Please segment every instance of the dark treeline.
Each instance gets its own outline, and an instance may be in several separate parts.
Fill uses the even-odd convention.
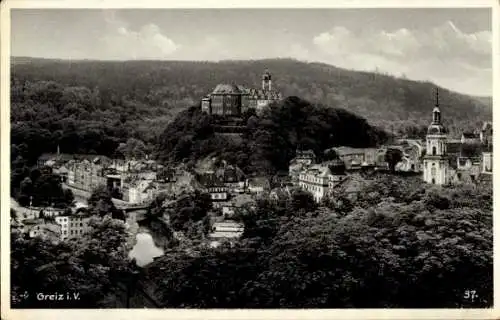
[[[128,61],[124,62],[48,60],[24,58],[13,58],[13,75],[21,81],[55,81],[67,86],[86,87],[90,89],[98,88],[104,100],[124,100],[144,106],[161,109],[173,114],[194,104],[204,95],[210,92],[219,83],[229,83],[233,82],[253,87],[260,87],[261,73],[268,67],[273,75],[273,84],[286,96],[299,96],[309,101],[330,106],[338,106],[366,118],[375,125],[384,125],[388,130],[392,125],[397,132],[408,126],[428,125],[429,113],[434,105],[434,85],[428,82],[411,81],[377,73],[352,71],[320,63],[305,63],[290,59],[273,59],[250,61],[197,62],[187,61]],[[461,130],[477,126],[469,119],[490,120],[492,116],[491,98],[475,98],[453,92],[440,88],[440,101],[446,125],[451,129],[452,134],[459,134]]]
[[[96,218],[88,235],[78,240],[56,244],[40,239],[27,239],[14,229],[12,233],[11,271],[13,296],[18,297],[29,291],[30,299],[17,301],[13,307],[65,308],[124,307],[127,287],[135,300],[137,281],[164,307],[181,308],[341,308],[476,308],[491,307],[493,298],[492,186],[457,186],[441,188],[427,188],[418,177],[399,177],[391,175],[367,177],[355,202],[351,202],[343,189],[320,205],[312,205],[312,195],[302,191],[294,192],[291,197],[275,201],[260,198],[255,207],[247,206],[238,211],[234,219],[246,223],[242,241],[234,246],[223,245],[215,249],[190,242],[169,241],[164,255],[140,271],[127,256],[127,233],[123,223],[108,217]],[[176,219],[174,230],[188,228],[198,235],[207,233],[201,213],[207,214],[202,196],[183,199],[174,210],[192,207],[190,221]],[[34,292],[78,292],[82,298],[78,301],[40,302],[34,297]],[[96,214],[113,210],[108,204],[110,197],[96,192],[89,210]],[[170,209],[160,208],[157,202],[148,214],[151,218],[161,216]],[[474,290],[478,296],[474,301],[466,298],[465,290]],[[139,303],[132,307],[143,308]]]
[[[425,188],[419,178],[398,178],[388,176],[374,179],[361,190],[359,200],[353,205],[345,202],[340,206],[310,206],[297,195],[288,200],[279,201],[259,200],[256,209],[243,210],[237,219],[245,222],[244,240],[236,247],[222,246],[217,249],[179,250],[173,249],[147,267],[145,275],[157,298],[167,307],[212,308],[433,308],[487,307],[492,305],[492,277],[493,267],[492,244],[492,188],[450,187],[443,190]],[[481,296],[473,301],[464,297],[469,287]]]

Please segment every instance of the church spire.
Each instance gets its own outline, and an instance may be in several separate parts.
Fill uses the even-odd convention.
[[[435,107],[439,108],[439,90],[436,86],[435,94],[436,98],[435,103]]]
[[[437,87],[436,86],[435,95],[435,107],[433,111],[433,119],[432,123],[435,124],[441,124],[441,115],[439,107],[439,92]]]

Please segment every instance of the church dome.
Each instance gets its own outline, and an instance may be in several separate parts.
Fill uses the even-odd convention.
[[[232,84],[220,84],[216,86],[212,93],[215,94],[241,94],[241,91],[236,85]]]
[[[437,105],[436,106],[433,110],[432,115],[432,122],[428,128],[427,134],[432,135],[446,134],[447,132],[446,128],[442,125],[441,118],[441,114],[440,110]]]
[[[263,80],[271,80],[271,75],[267,69],[263,74],[262,77]]]

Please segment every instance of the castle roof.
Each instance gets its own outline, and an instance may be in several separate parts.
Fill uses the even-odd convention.
[[[218,84],[214,90],[213,90],[212,94],[240,94],[242,93],[240,89],[236,85],[232,84]]]

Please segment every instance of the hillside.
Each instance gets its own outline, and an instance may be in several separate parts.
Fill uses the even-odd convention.
[[[73,86],[98,87],[104,95],[108,90],[121,95],[126,95],[141,102],[170,109],[182,109],[192,105],[221,82],[233,82],[255,87],[260,85],[261,74],[266,67],[273,73],[273,83],[287,96],[299,96],[309,101],[345,108],[374,122],[409,120],[418,123],[429,118],[429,111],[434,104],[434,85],[427,82],[417,82],[374,73],[351,71],[320,63],[305,63],[290,59],[273,59],[250,61],[198,62],[184,61],[128,61],[122,62],[100,61],[65,61],[22,58],[12,58],[12,76],[21,80],[51,80]],[[479,97],[470,97],[441,88],[440,93],[442,109],[446,119],[456,121],[491,118],[491,99]]]
[[[286,98],[276,105],[265,109],[261,115],[256,115],[252,109],[243,115],[243,134],[235,141],[234,136],[216,135],[214,128],[217,118],[201,112],[199,108],[194,107],[182,112],[168,125],[160,136],[157,147],[156,154],[161,161],[177,163],[181,161],[189,166],[194,166],[197,161],[208,156],[216,156],[239,166],[247,174],[274,174],[280,171],[287,170],[289,162],[295,155],[296,148],[311,149],[320,157],[325,149],[336,146],[368,147],[377,145],[386,141],[387,137],[386,133],[368,124],[365,119],[343,109],[333,108],[311,103],[297,97],[292,96]]]

